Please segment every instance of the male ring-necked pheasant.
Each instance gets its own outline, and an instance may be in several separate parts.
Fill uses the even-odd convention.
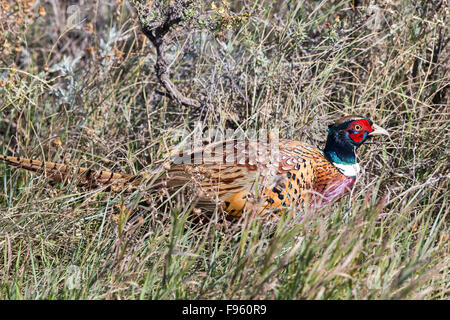
[[[177,153],[170,166],[165,166],[164,172],[157,177],[155,172],[135,175],[116,173],[109,171],[98,171],[73,166],[0,155],[0,159],[13,166],[36,172],[45,173],[53,182],[75,179],[78,185],[93,188],[108,186],[114,191],[119,191],[126,187],[130,189],[149,182],[149,191],[164,187],[170,192],[185,186],[194,192],[198,199],[197,206],[212,211],[219,203],[227,214],[234,217],[239,217],[245,212],[251,211],[261,215],[280,212],[287,208],[299,209],[304,206],[319,207],[336,200],[351,191],[360,170],[355,151],[371,136],[389,133],[368,119],[360,116],[348,116],[329,126],[327,141],[323,150],[302,142],[284,139],[266,142],[246,140],[227,140],[213,143],[188,153]]]

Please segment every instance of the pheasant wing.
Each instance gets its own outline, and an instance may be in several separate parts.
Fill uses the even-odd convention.
[[[177,188],[184,185],[188,185],[190,189],[198,193],[199,200],[206,204],[210,202],[214,204],[222,202],[233,194],[238,193],[253,193],[258,189],[271,183],[276,177],[278,167],[276,151],[272,150],[267,142],[263,142],[244,140],[225,140],[191,151],[178,153],[173,157],[172,166],[167,172],[164,179],[168,188]]]

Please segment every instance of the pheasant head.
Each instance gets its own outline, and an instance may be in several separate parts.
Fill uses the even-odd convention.
[[[370,119],[359,116],[348,116],[329,126],[327,141],[324,150],[324,154],[326,158],[338,167],[343,169],[354,168],[357,164],[355,151],[366,141],[373,136],[378,135],[389,135],[387,131],[374,123]]]

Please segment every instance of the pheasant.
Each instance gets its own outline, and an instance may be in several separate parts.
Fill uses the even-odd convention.
[[[373,123],[370,119],[359,116],[346,116],[328,127],[328,137],[323,150],[302,142],[285,139],[263,141],[241,140],[232,139],[209,144],[197,150],[176,153],[169,166],[165,166],[163,173],[158,175],[154,172],[135,175],[95,170],[60,164],[0,155],[0,159],[13,166],[36,172],[45,173],[51,181],[58,182],[75,178],[78,185],[90,188],[105,187],[113,191],[120,191],[125,188],[134,189],[143,184],[149,183],[148,191],[164,188],[172,193],[184,186],[196,194],[198,200],[196,206],[211,211],[219,204],[229,217],[238,218],[245,212],[254,212],[258,215],[278,215],[290,208],[297,210],[307,207],[312,208],[320,207],[337,200],[352,190],[360,169],[356,156],[356,150],[369,138],[376,135],[388,135],[387,131]]]

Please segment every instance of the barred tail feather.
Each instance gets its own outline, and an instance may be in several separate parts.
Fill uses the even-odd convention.
[[[92,189],[104,186],[111,186],[114,191],[119,191],[127,185],[130,185],[136,187],[142,181],[142,177],[135,175],[118,173],[112,172],[114,171],[96,170],[50,162],[42,162],[37,160],[33,160],[25,158],[15,157],[0,155],[0,159],[8,164],[8,165],[40,174],[45,174],[50,181],[54,183],[74,180],[78,186],[86,187]]]

